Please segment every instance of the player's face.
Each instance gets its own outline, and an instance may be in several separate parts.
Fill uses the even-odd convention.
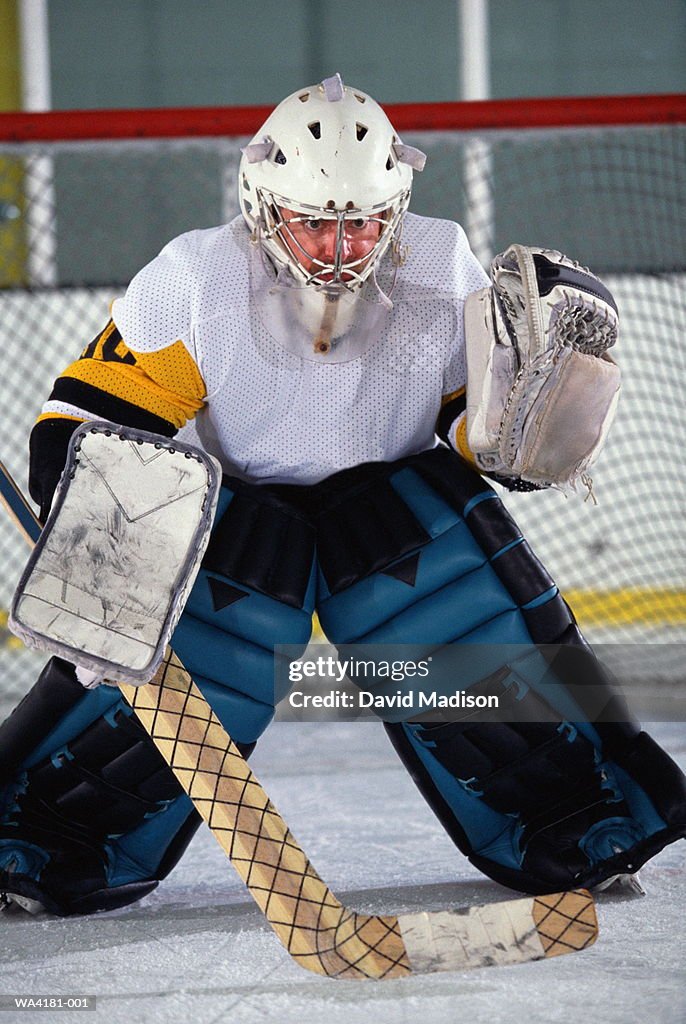
[[[334,275],[332,271],[319,272],[322,264],[334,264],[336,260],[337,234],[337,220],[304,216],[300,213],[282,207],[281,213],[288,226],[282,237],[297,260],[307,274],[317,274],[317,279],[322,281],[331,280]],[[341,281],[354,280],[355,274],[345,270],[345,264],[350,264],[358,274],[363,270],[366,262],[378,240],[383,226],[382,219],[358,218],[345,218],[341,242]]]

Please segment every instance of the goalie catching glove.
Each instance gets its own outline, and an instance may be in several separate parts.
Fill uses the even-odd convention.
[[[618,311],[611,293],[591,272],[556,251],[513,244],[491,264],[492,286],[469,295],[465,304],[467,382],[466,439],[472,460],[480,471],[546,486],[575,487],[599,454],[613,419],[620,390],[620,371],[607,352],[617,339]]]

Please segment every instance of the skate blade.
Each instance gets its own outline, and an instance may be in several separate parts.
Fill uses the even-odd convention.
[[[638,873],[632,874],[620,874],[614,875],[593,887],[594,891],[599,892],[608,892],[613,895],[645,896],[646,892],[641,883]]]
[[[38,901],[19,894],[3,892],[0,895],[0,911],[10,911],[16,908],[23,910],[33,915],[39,914],[44,912],[44,906]]]

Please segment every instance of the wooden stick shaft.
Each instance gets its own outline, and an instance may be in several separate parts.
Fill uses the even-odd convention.
[[[139,688],[120,684],[120,689],[237,870],[284,946],[304,966],[321,974],[374,977],[404,974],[409,970],[396,918],[369,918],[349,912],[320,878],[246,762],[175,655],[170,650],[152,682]]]

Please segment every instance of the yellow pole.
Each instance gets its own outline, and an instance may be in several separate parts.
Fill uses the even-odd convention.
[[[23,215],[23,167],[20,159],[0,156],[0,287],[9,287],[26,283],[26,259],[27,255]],[[11,112],[21,110],[21,80],[20,51],[17,0],[0,0],[0,111]]]
[[[19,110],[21,106],[21,95],[19,41],[17,6],[16,0],[0,0],[0,39],[3,43],[0,47],[0,111],[9,112]]]

